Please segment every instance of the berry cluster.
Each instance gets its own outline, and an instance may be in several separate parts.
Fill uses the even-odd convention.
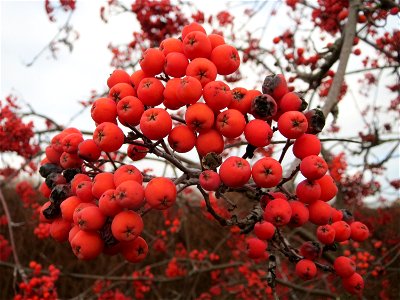
[[[29,267],[32,271],[32,275],[27,282],[22,282],[18,284],[19,292],[14,298],[14,300],[33,299],[49,300],[53,299],[57,299],[57,290],[55,284],[59,277],[60,271],[54,265],[50,265],[48,268],[49,275],[41,275],[42,271],[42,265],[34,261],[30,261]]]
[[[144,227],[142,215],[150,209],[166,210],[176,202],[177,186],[184,180],[193,180],[187,186],[196,185],[205,197],[205,191],[219,193],[244,188],[255,190],[264,214],[252,219],[256,237],[247,239],[248,255],[252,259],[267,258],[268,241],[277,237],[283,227],[298,227],[310,222],[318,226],[317,235],[319,241],[328,246],[349,240],[364,241],[370,233],[364,224],[355,221],[345,212],[332,208],[328,201],[334,198],[338,190],[332,177],[327,175],[328,165],[320,155],[321,143],[317,136],[326,123],[321,110],[314,109],[303,112],[308,106],[300,94],[292,92],[282,74],[265,77],[261,92],[238,87],[231,89],[225,82],[216,80],[218,75],[226,76],[235,73],[239,69],[240,59],[237,49],[227,44],[220,34],[208,34],[200,24],[192,23],[182,29],[181,39],[169,38],[162,41],[159,48],[150,48],[144,51],[139,63],[141,68],[130,75],[123,70],[115,70],[106,81],[110,89],[107,97],[93,101],[91,116],[97,126],[91,139],[85,139],[80,131],[74,128],[67,128],[54,137],[46,150],[46,156],[39,173],[46,179],[41,188],[42,193],[50,199],[41,209],[41,221],[50,223],[50,235],[59,242],[69,240],[75,255],[84,260],[93,259],[101,253],[114,254],[121,253],[129,262],[139,262],[146,257],[148,250],[147,242],[140,236]],[[126,155],[134,161],[142,159],[150,152],[168,160],[187,175],[174,181],[169,178],[149,176],[133,165],[118,164],[113,159],[124,144],[129,144]],[[307,243],[300,248],[300,254],[291,253],[296,263],[296,274],[303,279],[310,279],[316,276],[319,264],[314,261],[320,256],[319,245]],[[363,287],[363,281],[350,262],[342,259],[335,261],[334,270],[343,280],[345,288],[352,293],[359,293]],[[262,157],[250,163],[248,159],[255,157],[255,149],[268,146],[277,130],[288,140],[279,160],[269,157]],[[202,170],[188,170],[173,154],[186,153],[195,148],[201,159]],[[292,176],[284,178],[281,162],[287,150],[292,145],[293,155],[301,161]],[[241,139],[247,146],[244,156],[230,156],[222,161],[222,154],[231,139]],[[282,186],[299,171],[306,178],[297,185],[294,195]],[[215,216],[225,220],[206,202],[207,209]],[[167,111],[183,109],[183,118]],[[105,163],[110,163],[115,167],[112,172],[106,171]],[[176,272],[176,262],[171,262],[171,274]],[[121,127],[131,130],[126,137]]]

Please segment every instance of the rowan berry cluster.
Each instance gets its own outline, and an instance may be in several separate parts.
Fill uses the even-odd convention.
[[[107,97],[97,99],[92,105],[91,116],[97,126],[91,139],[85,139],[81,132],[74,128],[67,128],[54,137],[47,149],[40,173],[46,179],[40,190],[50,200],[41,208],[41,220],[50,224],[50,234],[57,242],[69,241],[75,255],[82,260],[93,259],[103,252],[107,254],[121,254],[129,262],[139,262],[147,256],[148,245],[141,236],[144,226],[142,215],[150,209],[166,210],[176,202],[178,184],[196,185],[205,197],[208,192],[219,194],[244,188],[254,190],[259,197],[263,214],[255,217],[250,225],[257,237],[247,239],[248,255],[252,259],[268,258],[269,241],[277,238],[282,228],[303,226],[307,222],[317,225],[317,238],[323,244],[328,246],[349,240],[364,241],[370,233],[365,225],[355,221],[346,212],[334,208],[327,202],[335,197],[338,190],[332,177],[327,174],[328,165],[320,155],[321,143],[317,135],[325,124],[324,116],[319,109],[305,111],[307,104],[298,93],[292,92],[283,75],[272,75],[265,78],[261,91],[240,87],[232,88],[216,77],[231,75],[239,69],[240,59],[237,49],[226,43],[220,34],[208,34],[200,24],[192,23],[183,28],[180,38],[168,38],[162,41],[159,48],[150,48],[144,51],[139,63],[141,68],[130,75],[123,70],[115,70],[106,81],[110,89]],[[149,176],[130,163],[117,166],[118,152],[124,144],[129,144],[125,154],[133,161],[142,159],[150,152],[169,161],[186,175],[177,179]],[[290,253],[296,263],[296,274],[303,279],[310,279],[316,276],[318,263],[316,259],[322,254],[318,243],[307,242],[300,248],[300,254]],[[343,279],[344,288],[353,293],[362,292],[363,282],[350,259],[338,257],[332,269]],[[294,177],[284,178],[281,162],[291,144],[293,155],[301,161],[294,174],[299,171],[306,178],[297,185],[295,194],[288,192],[282,185]],[[279,160],[269,157],[256,158],[255,149],[270,146],[274,133],[278,131],[288,140]],[[175,157],[175,153],[186,153],[192,150],[196,150],[201,159],[201,169],[188,169]],[[242,140],[247,152],[242,156],[229,156],[222,160],[224,150],[232,139]],[[227,220],[213,210],[206,201],[207,210],[220,219]],[[171,112],[183,108],[183,118]],[[171,262],[171,274],[176,271],[176,262]],[[105,164],[113,165],[114,171],[106,171]],[[123,129],[131,131],[125,136]]]
[[[22,282],[18,284],[19,292],[14,298],[14,300],[33,299],[49,300],[53,299],[57,299],[57,290],[55,284],[59,277],[60,271],[54,265],[50,265],[48,268],[49,275],[42,275],[42,265],[34,261],[30,261],[29,267],[33,273],[27,282]]]

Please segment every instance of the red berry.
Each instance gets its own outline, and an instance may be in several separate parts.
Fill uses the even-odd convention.
[[[247,160],[236,156],[232,156],[228,158],[221,164],[219,172],[221,180],[226,186],[231,187],[240,187],[247,183],[251,176],[251,169],[250,165]]]
[[[355,221],[350,224],[351,230],[351,239],[358,242],[362,242],[366,240],[369,236],[369,230],[367,226],[361,222]]]
[[[333,227],[331,225],[327,224],[325,225],[319,226],[317,229],[317,237],[320,242],[328,245],[333,244],[333,243],[335,239],[335,231]]]
[[[258,238],[262,240],[267,240],[272,239],[275,233],[275,227],[272,223],[264,221],[255,224],[254,229],[254,233],[257,237]]]
[[[292,210],[290,205],[287,200],[279,198],[278,198],[269,202],[266,207],[264,211],[264,219],[269,222],[276,226],[283,226],[289,223],[291,218]]]
[[[333,266],[335,271],[337,275],[343,278],[347,278],[353,275],[356,271],[356,265],[354,261],[347,257],[344,256],[340,256],[335,259]]]
[[[317,268],[314,262],[310,260],[306,259],[302,259],[296,264],[296,268],[295,270],[297,275],[304,280],[309,280],[315,277],[317,273]]]
[[[267,242],[259,239],[257,238],[248,238],[247,240],[246,238],[247,250],[247,254],[249,258],[256,259],[263,258],[265,254],[267,247]]]

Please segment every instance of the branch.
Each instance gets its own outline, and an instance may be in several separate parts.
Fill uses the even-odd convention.
[[[344,36],[343,45],[341,49],[338,68],[329,91],[327,99],[322,109],[325,116],[329,114],[338,101],[338,97],[340,93],[341,87],[344,80],[344,76],[346,71],[347,65],[354,41],[354,39],[356,32],[358,9],[360,5],[361,0],[351,0],[350,3],[348,21],[345,26],[344,32]]]
[[[14,237],[13,228],[12,230],[13,223],[6,201],[2,192],[1,187],[0,189],[0,200],[4,210],[6,216],[8,221],[8,225],[9,237],[11,245],[13,256],[15,263],[15,267],[21,276],[24,282],[27,282],[27,277],[21,264],[18,255]]]

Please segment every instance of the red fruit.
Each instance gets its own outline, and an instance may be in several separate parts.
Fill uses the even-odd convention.
[[[219,187],[221,183],[221,180],[219,174],[214,171],[210,170],[205,170],[200,174],[199,178],[199,182],[201,186],[201,187],[207,191],[216,191]]]
[[[137,93],[138,97],[143,104],[149,106],[155,106],[159,105],[163,102],[164,98],[163,99],[164,86],[160,80],[156,78],[151,77],[149,78],[145,78],[141,80],[137,89]]]
[[[199,24],[197,22],[193,22],[183,27],[182,32],[182,40],[184,40],[188,33],[195,31],[199,31],[205,34],[206,34],[206,32],[204,28]]]
[[[224,149],[224,143],[222,135],[217,131],[213,129],[212,129],[205,132],[201,132],[198,136],[196,142],[196,148],[200,156],[204,156],[211,152],[214,152],[218,154],[222,153]]]
[[[351,234],[351,230],[350,225],[343,221],[340,221],[332,223],[332,227],[334,228],[335,232],[335,241],[337,242],[341,242],[345,241],[349,239]]]
[[[137,161],[142,159],[146,156],[148,152],[148,148],[147,147],[135,144],[131,144],[128,146],[127,153],[128,157],[134,161]],[[139,141],[137,141],[137,143],[142,143],[143,145],[143,142]]]
[[[353,275],[356,271],[356,265],[354,261],[347,257],[344,256],[340,256],[335,259],[333,266],[335,271],[337,275],[343,278],[347,278]]]
[[[89,162],[93,162],[98,160],[101,154],[101,150],[99,146],[97,145],[93,139],[87,139],[80,143],[78,147],[78,156],[82,159]]]
[[[335,231],[333,227],[331,225],[327,224],[326,225],[320,226],[317,229],[317,237],[320,242],[328,245],[333,244],[333,243],[335,239]]]
[[[248,97],[246,97],[248,91],[244,88],[238,87],[231,90],[232,97],[231,95],[232,100],[228,106],[228,108],[232,109],[236,109],[245,114],[249,112],[251,107],[251,101],[253,100]]]
[[[152,208],[160,210],[168,209],[170,207],[175,203],[176,199],[177,190],[175,184],[170,179],[162,177],[157,177],[150,180],[145,189],[145,197],[147,202]]]
[[[50,145],[46,147],[45,152],[46,153],[46,157],[49,161],[50,162],[54,164],[60,164],[60,158],[63,152],[61,147],[61,152],[55,150],[54,146],[52,145]]]
[[[129,209],[136,210],[140,208],[144,203],[144,189],[141,184],[136,181],[132,180],[128,180],[121,183],[117,186],[114,194],[119,205],[124,208]]]
[[[313,155],[319,155],[321,150],[321,144],[319,139],[315,135],[309,134],[304,134],[297,138],[293,145],[293,153],[297,158],[302,159],[303,159],[308,156]]]
[[[51,141],[51,145],[54,150],[58,152],[63,152],[63,146],[62,141],[64,137],[68,135],[68,133],[62,132],[53,137]],[[76,130],[79,131],[74,133],[80,133],[80,131]]]
[[[307,107],[307,103],[304,100],[300,95],[300,94],[293,92],[289,92],[284,95],[279,101],[279,107],[282,112],[295,111],[302,111]]]
[[[359,295],[361,294],[364,288],[364,281],[362,277],[362,276],[357,273],[354,273],[353,275],[347,278],[343,278],[342,281],[343,285],[346,290],[347,291],[352,294]]]
[[[291,218],[292,210],[290,205],[287,200],[279,198],[272,200],[267,204],[267,205],[264,211],[264,219],[269,222],[276,226],[283,226],[289,223]]]
[[[316,155],[310,155],[305,158],[301,161],[300,168],[301,173],[308,179],[311,180],[315,180],[319,179],[324,176],[328,169],[328,166],[324,159]],[[322,193],[322,188],[321,191]]]
[[[273,43],[276,44],[278,44],[281,40],[281,38],[279,37],[274,37],[273,39]]]
[[[230,138],[236,138],[240,136],[243,132],[246,125],[246,121],[243,115],[240,111],[233,109],[229,109],[222,112],[217,116],[216,123],[216,127],[219,132],[225,137]]]
[[[202,103],[197,103],[188,107],[185,114],[185,120],[188,127],[194,131],[203,132],[201,131],[206,131],[212,128],[214,124],[214,113],[206,104]]]
[[[299,227],[303,225],[308,221],[309,217],[309,213],[308,209],[302,202],[298,201],[289,201],[292,210],[292,214],[290,222],[290,225],[295,227]]]
[[[321,187],[321,191],[320,200],[325,201],[325,202],[330,200],[334,198],[336,195],[338,191],[338,189],[334,180],[331,176],[327,175],[324,175],[324,176],[317,180],[316,181],[320,186]]]
[[[132,96],[128,96],[120,100],[117,105],[117,109],[118,119],[121,124],[125,126],[137,126],[144,111],[144,106],[142,102],[137,98]]]
[[[141,237],[138,237],[132,241],[123,244],[121,248],[121,253],[127,261],[134,263],[140,262],[140,261],[144,260],[147,255],[148,251],[148,246],[145,240]]]
[[[39,188],[39,190],[43,197],[48,198],[49,198],[49,197],[51,193],[51,191],[48,186],[47,186],[45,182],[42,182]]]
[[[148,77],[142,70],[136,70],[130,77],[130,82],[135,91],[137,92],[137,90],[141,81],[145,78]]]
[[[172,129],[168,137],[168,142],[171,148],[175,151],[179,153],[185,153],[190,151],[195,146],[196,142],[196,136],[194,133],[188,126],[184,125],[179,125]]]
[[[94,199],[92,192],[92,181],[83,181],[79,183],[76,188],[76,194],[79,199],[83,202],[92,202]]]
[[[161,73],[163,70],[164,65],[165,61],[165,57],[163,53],[160,49],[156,48],[147,48],[142,55],[141,59],[139,61],[141,68],[144,72],[146,74],[149,76],[154,76]]]
[[[303,243],[301,247],[300,248],[300,255],[301,255],[305,258],[311,260],[315,260],[322,255],[322,250],[319,244],[315,242],[308,241],[308,242]]]
[[[103,193],[107,190],[111,189],[115,189],[114,180],[113,174],[105,172],[106,173],[100,173],[95,176],[93,180],[92,191],[93,196],[94,196],[98,199],[100,198]]]
[[[327,225],[332,215],[332,207],[327,203],[320,200],[317,200],[309,205],[308,207],[309,211],[309,221],[316,225]]]
[[[215,65],[218,71],[218,74],[223,75],[228,75],[234,73],[239,68],[240,64],[240,58],[238,52],[236,48],[230,45],[224,44],[216,47],[212,50],[211,55],[211,60]]]
[[[67,135],[62,139],[63,149],[63,151],[69,153],[77,153],[78,151],[78,147],[81,142],[83,142],[83,139],[82,134],[78,133],[71,133]]]
[[[211,43],[212,47],[212,49],[216,48],[218,46],[225,44],[225,41],[223,36],[218,34],[209,34],[208,37]]]
[[[160,49],[166,57],[167,57],[169,53],[177,52],[183,54],[183,44],[181,40],[176,38],[165,38],[161,43],[159,49],[160,47]]]
[[[306,179],[299,183],[296,188],[296,194],[298,198],[298,200],[304,203],[309,204],[310,204],[320,199],[321,193],[321,188],[319,184],[315,181],[311,181]]]
[[[193,31],[188,33],[183,40],[183,49],[184,53],[188,59],[192,60],[199,57],[208,58],[210,55],[212,50],[211,43],[206,34],[200,31]]]
[[[171,117],[168,112],[161,108],[152,108],[145,111],[142,116],[140,122],[140,128],[143,134],[148,138],[152,140],[158,140],[162,139],[167,136],[170,132],[172,128],[172,121]]]
[[[338,20],[342,21],[343,20],[347,18],[348,16],[348,9],[344,8],[339,12],[339,14],[337,16]]]
[[[164,105],[167,109],[176,110],[185,105],[185,103],[178,100],[177,91],[178,87],[180,86],[181,80],[180,78],[171,78],[167,83],[163,93],[164,99],[163,103]]]
[[[93,139],[98,146],[104,151],[109,152],[113,152],[118,150],[123,145],[125,137],[123,131],[116,125],[112,123],[108,122],[104,122],[97,126],[93,134]]]
[[[273,134],[273,132],[269,124],[262,120],[256,119],[251,121],[245,126],[244,133],[246,139],[248,143],[256,147],[263,147],[269,145],[271,141]]]
[[[257,238],[248,238],[246,239],[247,249],[247,254],[249,258],[256,259],[262,258],[265,256],[266,250],[268,245],[266,241],[261,240]]]
[[[50,234],[52,238],[59,242],[64,242],[68,240],[69,232],[71,228],[71,222],[64,220],[63,218],[59,217],[52,222],[50,226]]]
[[[72,240],[75,236],[77,232],[78,233],[80,230],[78,226],[77,225],[73,225],[69,232],[68,236],[68,240],[70,244]]]
[[[338,210],[334,208],[332,208],[332,222],[335,222],[343,220],[343,212],[340,210]]]
[[[217,111],[221,110],[227,107],[231,103],[232,99],[232,94],[230,89],[228,85],[221,81],[211,81],[204,86],[203,93],[203,97],[206,103],[212,110]]]
[[[282,177],[282,171],[283,173],[282,167],[280,163],[274,159],[269,157],[264,157],[256,162],[253,166],[252,171],[252,175],[253,179],[258,186],[264,188],[270,188],[275,186],[281,181]]]
[[[164,68],[164,72],[169,76],[179,78],[185,76],[187,67],[188,67],[189,63],[187,57],[182,53],[174,52],[167,54]]]
[[[79,259],[84,260],[90,260],[96,258],[103,251],[104,243],[100,236],[97,232],[89,232],[81,230],[74,235],[71,241],[71,246],[74,253]]]
[[[177,100],[182,103],[187,104],[193,104],[197,102],[200,98],[202,95],[202,84],[197,78],[189,76],[186,76],[180,80],[180,83],[176,91]]]
[[[121,165],[114,173],[113,178],[115,186],[117,187],[122,183],[126,181],[131,180],[135,181],[141,185],[143,182],[143,176],[141,172],[135,166],[131,165]]]
[[[317,268],[314,262],[310,260],[306,259],[303,259],[298,262],[297,262],[295,270],[297,275],[304,280],[309,280],[315,277],[317,273]]]
[[[291,111],[283,113],[279,118],[278,121],[278,128],[281,134],[285,137],[289,139],[298,139],[301,135],[305,133],[308,127],[308,123],[306,118],[303,113],[296,111]]]
[[[96,206],[95,205],[93,206],[89,206],[84,208],[77,213],[76,218],[74,221],[75,224],[78,225],[81,230],[89,231],[93,231],[101,229],[105,223],[106,219],[106,217],[102,214],[100,209]]]
[[[205,58],[195,58],[197,59],[192,60],[187,67],[186,71],[186,75],[194,77],[200,81],[203,87],[208,83],[215,80],[217,75],[217,69],[214,63],[209,60]]]
[[[271,240],[275,233],[275,227],[272,223],[263,221],[260,223],[256,223],[254,227],[254,233],[257,237],[258,239],[265,240]]]
[[[108,97],[112,99],[116,102],[117,102],[127,96],[136,96],[136,92],[135,90],[130,84],[126,83],[118,83],[115,85],[110,89]]]
[[[220,167],[219,173],[221,180],[226,186],[235,188],[236,187],[240,187],[247,183],[251,176],[251,169],[250,165],[247,160],[240,157],[235,156],[231,156],[222,163]]]
[[[366,240],[369,236],[369,230],[367,226],[361,222],[355,221],[350,224],[351,230],[351,239],[358,242],[362,242]]]
[[[63,167],[64,169],[75,168],[80,168],[82,165],[82,161],[77,154],[71,153],[63,152],[60,157],[60,161],[59,162],[62,168]]]
[[[110,189],[106,191],[105,191],[100,198],[98,204],[100,211],[106,216],[112,217],[116,215],[124,209],[120,206],[116,198],[114,193],[115,191],[114,189]]]
[[[111,88],[118,83],[130,83],[130,78],[129,74],[125,71],[121,69],[115,69],[112,74],[111,73],[109,77],[107,80],[107,84],[109,88]]]
[[[91,109],[91,116],[94,121],[99,124],[105,122],[115,122],[115,120],[117,116],[117,106],[115,101],[109,98],[99,98],[93,102]]]
[[[114,237],[119,241],[131,241],[135,239],[142,233],[144,226],[143,221],[140,215],[135,212],[130,210],[126,210],[119,213],[115,216],[112,222],[111,226],[111,230]]]
[[[76,188],[79,183],[83,181],[90,181],[91,179],[88,175],[84,174],[76,174],[72,180],[71,181],[71,192],[74,194],[76,194]]]

